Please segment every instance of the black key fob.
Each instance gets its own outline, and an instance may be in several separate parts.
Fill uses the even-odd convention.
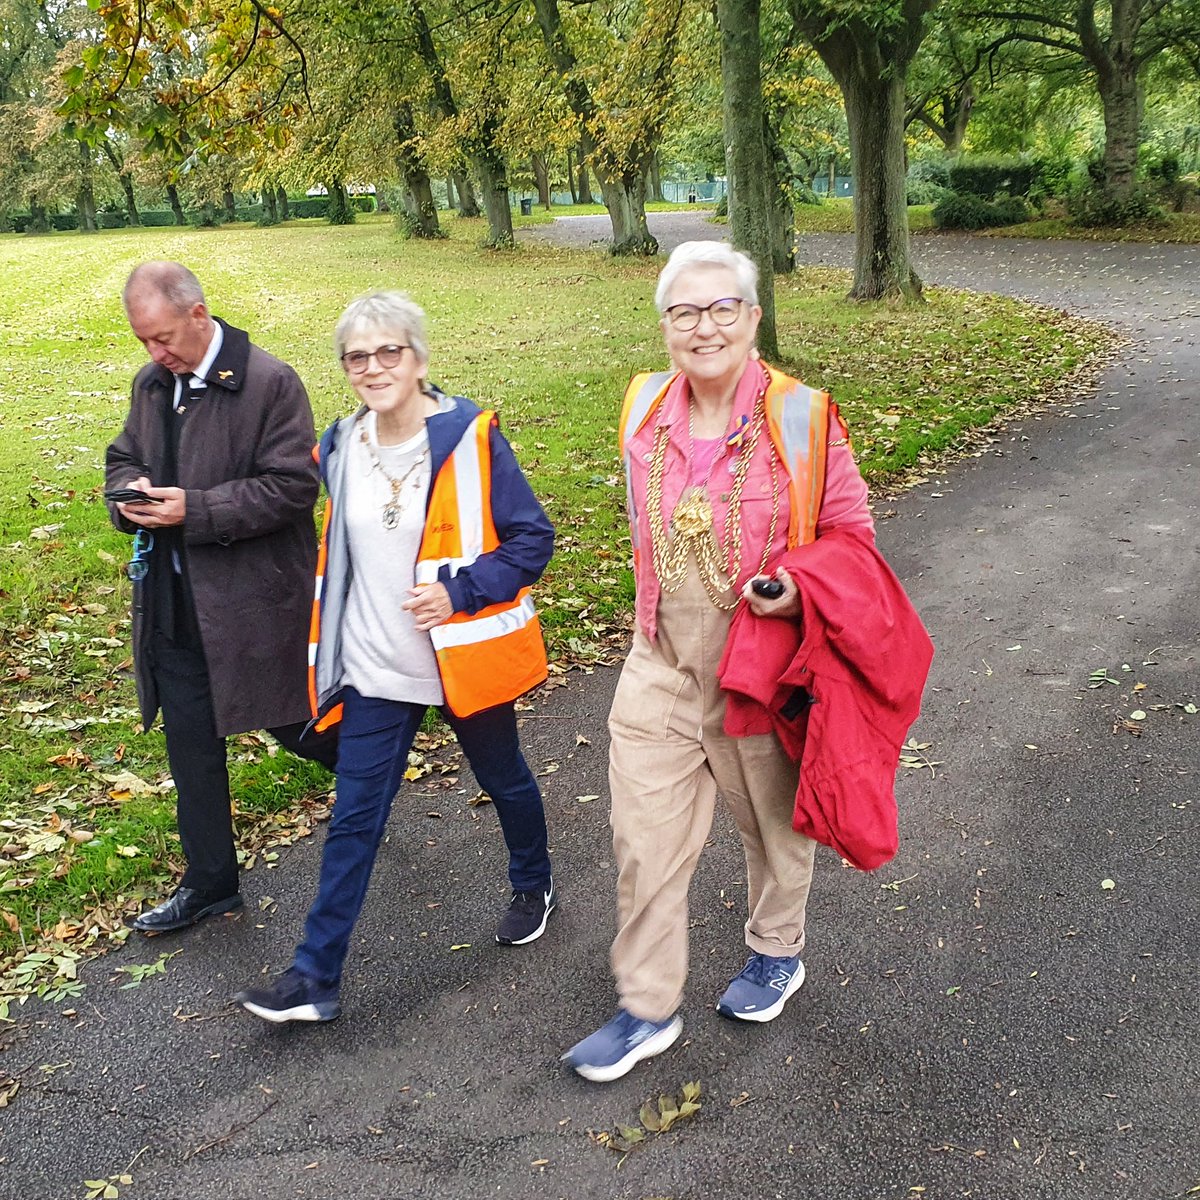
[[[774,578],[759,577],[753,580],[751,584],[752,591],[758,596],[768,599],[777,599],[784,593],[784,586],[782,582]]]

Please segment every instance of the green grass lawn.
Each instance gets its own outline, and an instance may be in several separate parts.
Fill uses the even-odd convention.
[[[294,364],[309,388],[320,427],[354,405],[331,350],[330,332],[347,299],[374,286],[403,286],[429,312],[433,380],[499,409],[505,430],[558,529],[557,553],[537,594],[556,670],[623,651],[632,597],[615,426],[620,397],[632,370],[666,366],[651,296],[658,264],[532,245],[501,253],[478,250],[480,223],[447,221],[447,241],[400,241],[387,218],[372,217],[343,228],[299,221],[272,228],[116,230],[93,236],[0,237],[0,331],[6,350],[0,365],[0,619],[6,634],[0,653],[0,779],[0,978],[0,1000],[39,985],[51,995],[70,995],[73,956],[120,934],[119,917],[162,889],[179,859],[161,734],[139,731],[129,661],[127,538],[110,528],[101,500],[103,450],[122,422],[131,377],[145,357],[122,318],[119,291],[132,265],[151,257],[178,258],[198,271],[216,313],[250,330],[255,341]],[[1052,389],[1109,339],[1097,328],[1008,300],[929,290],[929,304],[913,310],[849,305],[847,273],[810,269],[778,282],[779,334],[793,372],[834,390],[849,421],[864,470],[874,482],[895,478],[1003,410]],[[249,857],[269,862],[275,845],[312,832],[329,785],[320,773],[249,736],[235,739],[231,751],[240,843]],[[37,946],[58,959],[26,956]]]

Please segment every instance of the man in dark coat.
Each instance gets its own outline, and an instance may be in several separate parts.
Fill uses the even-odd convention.
[[[177,798],[178,827],[188,869],[175,893],[132,923],[145,933],[177,929],[240,906],[224,737],[266,727],[285,747],[334,768],[336,739],[302,737],[309,713],[306,685],[308,627],[316,554],[313,507],[318,491],[313,419],[306,393],[294,369],[251,344],[246,333],[210,316],[197,277],[178,263],[148,262],[133,270],[122,294],[129,325],[152,359],[136,375],[126,426],[106,452],[106,489],[137,489],[148,498],[109,504],[116,527],[136,534],[129,574],[134,581],[133,632],[137,687],[143,722],[148,728],[160,708]]]

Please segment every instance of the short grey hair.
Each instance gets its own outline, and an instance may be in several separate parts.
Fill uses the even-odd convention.
[[[423,366],[428,366],[429,354],[424,311],[406,293],[396,290],[377,290],[360,296],[351,301],[338,320],[334,334],[335,353],[340,360],[350,338],[367,330],[376,330],[385,335],[395,336],[411,347],[418,362]]]
[[[693,267],[726,268],[735,274],[741,298],[752,305],[758,305],[758,268],[752,259],[725,243],[707,240],[683,242],[674,249],[660,274],[655,294],[655,304],[660,313],[664,312],[671,290],[679,276]]]
[[[191,310],[197,303],[206,304],[201,283],[193,272],[178,262],[168,261],[149,261],[134,268],[127,280],[122,293],[123,304],[128,312],[131,299],[144,293],[157,294],[163,297],[175,311],[182,313]]]

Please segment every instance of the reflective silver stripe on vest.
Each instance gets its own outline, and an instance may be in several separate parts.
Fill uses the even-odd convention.
[[[535,618],[536,612],[532,598],[527,593],[516,606],[485,617],[478,617],[466,622],[444,624],[432,627],[429,631],[435,650],[474,644],[501,637],[524,628]]]
[[[461,557],[461,566],[473,563],[483,552],[483,511],[485,500],[483,496],[478,441],[480,420],[490,425],[490,413],[480,412],[467,428],[452,455],[458,511]],[[456,575],[460,564],[451,563],[451,574]]]
[[[813,398],[820,393],[802,384],[769,398],[770,415],[782,441],[785,458],[785,469],[791,474],[797,460],[808,461],[810,448],[811,408]]]
[[[677,372],[670,371],[653,373],[644,381],[629,407],[625,427],[622,433],[622,445],[627,449],[630,440],[641,426],[647,417],[656,398]]]

